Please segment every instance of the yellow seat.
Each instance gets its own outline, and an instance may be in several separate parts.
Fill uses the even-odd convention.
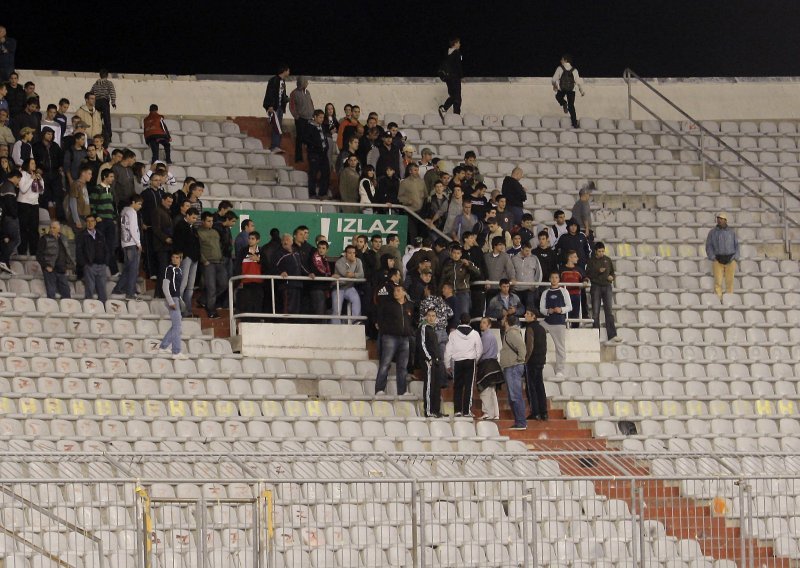
[[[283,408],[279,402],[274,400],[264,400],[261,405],[263,415],[267,417],[277,417],[284,416],[284,412]]]
[[[19,412],[22,414],[37,414],[41,413],[41,406],[38,400],[33,398],[27,397],[23,397],[19,399],[18,407],[19,405]]]
[[[661,411],[662,415],[669,417],[679,416],[683,414],[683,410],[681,404],[677,402],[670,400],[666,400],[661,402]]]
[[[143,405],[144,409],[145,416],[154,417],[163,417],[167,415],[165,406],[163,402],[158,400],[146,400]]]
[[[327,411],[329,416],[343,417],[350,415],[349,407],[345,402],[337,400],[332,401],[327,401]]]
[[[67,414],[66,405],[63,400],[54,398],[46,398],[44,401],[44,411],[46,414],[57,415]]]
[[[122,416],[140,416],[143,414],[141,406],[139,402],[134,400],[122,399],[119,403],[119,411]]]
[[[168,404],[169,404],[169,415],[175,417],[185,417],[189,415],[189,409],[188,405],[185,401],[175,400],[170,400]]]
[[[733,414],[741,416],[751,415],[755,414],[753,406],[751,402],[746,400],[736,400],[732,402],[731,407]]]
[[[287,400],[284,405],[286,415],[290,417],[302,417],[306,416],[306,410],[305,405],[302,401],[292,400]]]
[[[0,414],[10,414],[16,412],[16,408],[12,400],[7,397],[0,397]]]
[[[350,412],[351,416],[358,417],[367,417],[372,416],[372,409],[370,405],[367,401],[359,400],[355,401],[350,401]]]
[[[96,399],[94,402],[95,415],[104,416],[117,415],[118,413],[115,402],[110,400],[102,399]]]
[[[195,400],[197,401],[192,401],[191,405],[192,415],[198,417],[208,417],[213,415],[213,408],[208,401],[202,400]]]
[[[402,417],[415,417],[420,415],[415,404],[411,402],[407,401],[399,401],[395,403],[394,408],[395,416]]]
[[[318,400],[310,400],[306,402],[306,412],[308,416],[313,417],[327,416],[326,407]]]
[[[225,400],[219,400],[214,403],[215,412],[216,416],[221,417],[232,417],[238,415],[238,409],[236,405],[231,401]]]
[[[566,413],[567,417],[573,419],[582,418],[587,416],[587,411],[585,406],[582,402],[570,401],[566,407]]]
[[[772,401],[768,400],[761,399],[755,401],[755,409],[756,413],[760,416],[773,416],[775,413],[775,407]]]
[[[391,403],[384,401],[374,401],[372,404],[372,408],[373,416],[378,417],[390,417],[394,416],[394,409]]]
[[[727,401],[717,400],[713,400],[709,402],[709,411],[712,416],[722,416],[731,414],[731,410],[730,406]]]
[[[634,415],[634,411],[633,406],[630,402],[626,401],[617,401],[613,403],[614,415],[617,417],[629,417]]]
[[[674,249],[671,245],[667,244],[660,244],[658,247],[658,256],[663,257],[670,257],[674,256]]]
[[[645,243],[637,245],[637,253],[639,257],[649,258],[650,257],[654,257],[656,253],[656,249],[652,245]]]
[[[609,411],[608,406],[603,402],[597,401],[593,401],[588,404],[588,411],[590,416],[597,418],[605,417],[609,416]]]
[[[682,244],[677,247],[678,256],[686,258],[689,258],[697,256],[697,249],[694,245],[686,244]]]
[[[637,401],[637,407],[638,415],[644,417],[654,417],[657,413],[657,408],[655,404],[651,401]]]
[[[618,243],[616,249],[617,247],[617,257],[630,257],[634,256],[633,253],[633,247],[628,243]]]
[[[256,401],[248,400],[241,400],[238,404],[240,415],[246,417],[252,417],[261,416],[261,410],[258,403]]]
[[[91,411],[91,406],[88,400],[81,399],[70,399],[70,412],[71,414],[80,416],[89,414]]]
[[[786,416],[796,415],[796,405],[794,401],[785,399],[783,399],[777,402],[777,410],[779,415]]]
[[[686,402],[686,411],[687,415],[692,416],[704,416],[708,414],[708,410],[706,406],[703,402],[699,401],[692,400]]]

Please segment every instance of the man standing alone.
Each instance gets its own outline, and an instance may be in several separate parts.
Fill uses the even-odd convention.
[[[295,162],[302,162],[303,158],[302,154],[303,130],[308,122],[313,119],[314,111],[314,104],[310,94],[307,89],[308,81],[304,76],[298,76],[296,83],[297,87],[291,93],[289,99],[289,109],[295,122]]]
[[[740,256],[740,248],[738,239],[734,230],[728,226],[728,219],[725,213],[719,212],[716,217],[717,225],[708,233],[705,246],[708,259],[713,262],[713,271],[715,292],[721,301],[724,293],[733,294],[734,277],[737,263]]]
[[[439,77],[447,84],[448,97],[443,105],[438,107],[439,114],[444,122],[444,115],[452,106],[455,114],[460,114],[462,101],[461,92],[461,81],[463,76],[462,61],[460,38],[456,38],[450,39],[448,53],[440,66]]]
[[[282,117],[285,112],[288,99],[285,80],[289,76],[290,72],[288,65],[280,65],[277,74],[269,80],[263,102],[263,108],[266,110],[270,127],[272,132],[271,137],[271,146],[270,150],[274,153],[284,153],[280,146],[282,131]]]

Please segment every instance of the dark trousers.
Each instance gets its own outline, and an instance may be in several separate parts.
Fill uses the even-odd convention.
[[[96,98],[95,105],[96,109],[100,112],[103,122],[102,132],[104,139],[104,144],[106,148],[112,145],[111,115],[110,113],[111,107],[109,99],[103,98]]]
[[[63,177],[58,171],[50,173],[44,173],[43,180],[45,185],[43,197],[40,200],[40,206],[49,210],[51,220],[58,220],[62,222],[66,220],[65,212],[63,208],[63,201],[65,196],[65,192],[63,186]]]
[[[426,416],[432,416],[441,413],[441,388],[446,383],[445,379],[443,366],[441,363],[435,364],[430,361],[426,361],[425,368],[424,391],[424,398],[423,403]]]
[[[116,221],[105,219],[97,224],[96,228],[104,237],[106,249],[106,263],[109,268],[111,276],[117,274],[119,271],[116,254],[116,250],[119,244],[118,242]]]
[[[531,414],[535,416],[539,416],[547,414],[547,401],[543,379],[543,365],[535,364],[529,362],[526,366],[526,386],[527,396]]]
[[[593,327],[599,330],[600,324],[599,325],[600,304],[602,303],[605,319],[605,324],[608,340],[613,339],[617,334],[613,312],[613,308],[612,299],[613,293],[611,285],[593,285],[591,289],[592,307]]]
[[[150,148],[152,153],[151,164],[158,160],[159,156],[159,144],[164,147],[165,159],[168,164],[171,164],[171,148],[169,140],[164,137],[154,136],[148,138],[146,142]]]
[[[51,299],[55,299],[56,293],[60,294],[61,298],[71,298],[70,289],[66,273],[62,272],[56,272],[54,269],[51,273],[43,269],[43,274],[47,297]]]
[[[238,290],[236,298],[236,304],[235,308],[237,313],[261,313],[264,301],[264,287],[262,282],[245,284]],[[245,319],[241,321],[256,321],[252,319]]]
[[[293,287],[284,285],[276,291],[280,302],[278,307],[281,313],[286,314],[300,314],[300,304],[302,292],[302,288]]]
[[[461,94],[461,78],[453,78],[446,81],[448,93],[448,97],[443,105],[444,110],[447,111],[452,106],[455,114],[461,114],[461,108],[462,99]]]
[[[466,415],[471,412],[473,387],[475,378],[476,364],[475,360],[468,359],[466,360],[455,360],[453,366],[454,392],[453,396],[454,406],[454,413]]]
[[[304,125],[307,121],[307,119],[299,118],[295,120],[295,162],[303,162],[303,145],[302,141],[304,137]]]
[[[567,110],[569,114],[573,128],[577,128],[578,124],[576,116],[576,111],[574,103],[575,101],[575,91],[563,91],[559,90],[556,94],[555,97],[559,104],[563,107],[566,99]]]
[[[585,289],[581,289],[579,295],[570,295],[570,299],[572,303],[572,310],[568,313],[568,318],[575,319],[586,318],[588,314],[588,304]],[[572,322],[569,324],[571,328],[576,328],[580,327],[580,322]]]
[[[216,311],[218,295],[227,287],[226,271],[223,262],[211,262],[203,267],[203,274],[205,290],[205,300],[207,313],[211,314]]]
[[[20,232],[19,219],[15,218],[7,217],[0,221],[0,262],[9,263],[11,255],[16,251],[20,243]]]
[[[328,162],[327,155],[324,153],[309,152],[308,157],[308,187],[309,197],[313,198],[317,196],[321,197],[326,196],[328,192],[330,173],[330,166]]]
[[[20,243],[17,250],[17,254],[24,255],[28,254],[35,256],[37,252],[37,248],[39,237],[39,206],[30,204],[18,203],[18,214],[20,233]]]

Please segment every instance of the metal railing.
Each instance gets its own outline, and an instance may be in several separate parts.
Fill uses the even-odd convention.
[[[296,313],[298,314],[278,313],[277,308],[275,282],[299,281],[308,283],[329,282],[334,284],[333,289],[337,296],[341,294],[341,283],[348,283],[359,284],[367,282],[364,278],[326,277],[316,277],[269,275],[240,275],[230,278],[228,284],[229,314],[230,332],[232,337],[238,335],[236,320],[245,318],[254,319],[282,319],[290,321],[295,320],[318,320],[322,322],[330,320],[344,320],[349,322],[366,321],[366,316],[355,316],[347,314],[338,315],[334,314],[327,315]],[[270,282],[272,312],[246,312],[236,313],[235,307],[235,283],[244,280],[262,280]]]
[[[550,281],[540,281],[536,282],[526,281],[511,281],[511,291],[518,290],[520,286],[530,287],[531,291],[536,288],[551,287]],[[569,288],[578,288],[588,290],[592,287],[589,282],[572,283],[562,282],[558,285]],[[499,281],[481,280],[471,283],[479,286],[484,285],[488,289],[495,289],[499,287]],[[593,318],[584,318],[586,317],[572,318],[567,317],[567,323],[594,323]],[[489,302],[486,302],[483,313],[486,314]],[[473,322],[481,320],[479,318],[473,318]]]
[[[707,128],[698,120],[692,117],[652,85],[648,80],[644,79],[627,67],[623,75],[627,87],[628,109],[628,118],[632,120],[633,105],[634,103],[655,119],[664,127],[692,149],[697,151],[702,170],[702,179],[706,179],[705,171],[706,163],[712,164],[732,180],[734,180],[750,194],[760,200],[763,205],[780,216],[783,225],[784,245],[785,252],[791,257],[791,243],[789,227],[800,228],[800,222],[789,215],[788,202],[789,196],[800,204],[800,194],[793,192],[718,136]],[[735,155],[740,161],[754,169],[764,179],[775,185],[780,191],[780,205],[775,205],[769,197],[753,186],[723,163],[706,152],[705,137],[711,138],[718,144]],[[644,86],[692,124],[700,132],[699,143],[695,141],[695,135],[689,135],[676,129],[632,93],[632,87],[634,82]]]

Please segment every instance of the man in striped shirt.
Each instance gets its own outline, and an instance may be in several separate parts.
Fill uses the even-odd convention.
[[[103,235],[107,252],[104,264],[108,265],[111,275],[116,275],[119,271],[116,256],[116,249],[118,244],[117,229],[118,215],[114,200],[114,195],[112,188],[114,181],[114,172],[110,169],[101,171],[99,183],[89,192],[91,212],[95,217],[97,222],[96,230]]]
[[[116,92],[113,82],[108,79],[108,70],[102,69],[99,73],[100,78],[94,83],[90,90],[95,97],[95,107],[101,114],[103,122],[102,131],[106,146],[110,144],[112,139],[110,107],[116,108]]]

